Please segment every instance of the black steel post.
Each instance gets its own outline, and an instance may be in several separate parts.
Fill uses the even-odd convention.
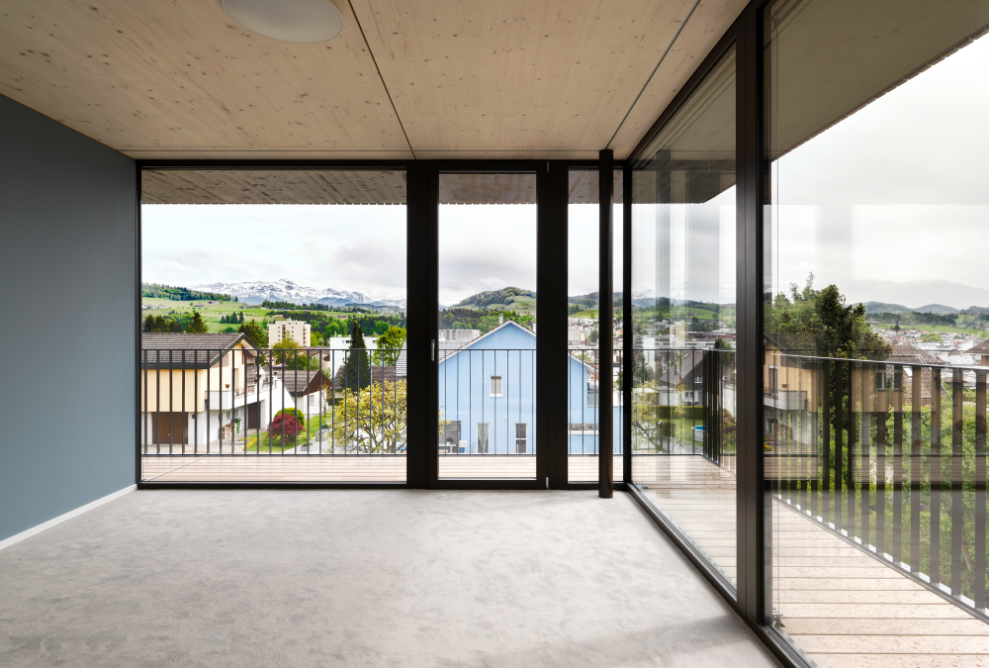
[[[537,172],[537,332],[535,362],[535,388],[536,398],[535,433],[537,448],[536,472],[539,485],[557,489],[564,488],[568,482],[567,459],[567,393],[561,393],[553,379],[566,378],[569,370],[567,340],[568,223],[567,217],[569,173],[567,166],[548,160]]]
[[[623,170],[622,192],[623,214],[623,310],[622,373],[623,385],[622,389],[623,481],[627,485],[632,483],[632,412],[635,355],[634,344],[632,229],[633,172],[630,165],[626,164]]]
[[[765,623],[772,613],[767,561],[771,558],[765,548],[771,523],[766,516],[769,511],[764,482],[762,437],[763,431],[764,302],[767,282],[763,266],[766,253],[763,220],[767,178],[764,154],[763,72],[761,55],[763,51],[762,24],[758,12],[748,10],[738,20],[736,37],[737,89],[736,110],[737,174],[737,393],[737,578],[739,610],[755,623]]]
[[[599,497],[604,498],[613,498],[613,490],[613,352],[613,212],[614,188],[613,151],[606,149],[599,152],[599,213],[600,217],[599,232],[599,350],[598,358],[599,442]]]
[[[408,329],[407,350],[407,416],[407,482],[410,487],[426,488],[437,473],[437,440],[436,436],[438,409],[436,366],[431,353],[431,341],[437,338],[438,302],[438,174],[429,162],[409,164],[407,175],[407,320]]]

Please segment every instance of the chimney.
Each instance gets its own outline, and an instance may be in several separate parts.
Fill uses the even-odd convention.
[[[499,316],[499,325],[505,324],[504,323],[504,316],[505,315],[501,314]]]

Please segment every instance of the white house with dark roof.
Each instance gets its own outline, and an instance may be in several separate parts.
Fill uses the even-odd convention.
[[[263,428],[284,404],[280,379],[270,377],[265,366],[256,364],[257,351],[241,333],[194,334],[184,333],[143,333],[141,337],[142,345],[139,371],[141,427],[141,443],[146,452],[169,452],[173,454],[214,452],[221,446],[225,452],[238,451],[234,441],[240,441],[239,451],[243,450],[244,436],[249,429]]]

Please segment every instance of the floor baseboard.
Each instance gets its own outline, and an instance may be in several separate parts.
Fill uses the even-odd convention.
[[[0,551],[56,525],[78,516],[86,512],[123,496],[137,489],[137,485],[131,485],[111,494],[79,507],[66,513],[0,541]]]

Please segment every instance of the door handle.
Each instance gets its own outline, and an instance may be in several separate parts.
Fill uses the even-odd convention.
[[[431,340],[431,361],[436,361],[436,340],[434,339],[435,340]]]

